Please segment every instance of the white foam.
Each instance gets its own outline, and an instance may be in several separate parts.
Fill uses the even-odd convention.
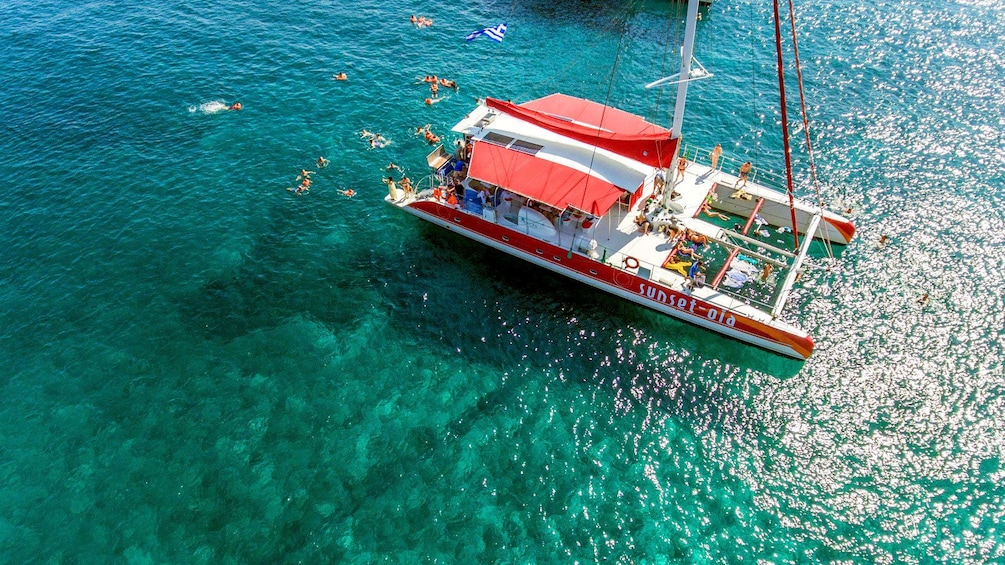
[[[229,105],[222,101],[211,101],[200,104],[198,107],[194,106],[189,106],[189,112],[194,113],[198,111],[207,114],[214,114],[229,109]]]

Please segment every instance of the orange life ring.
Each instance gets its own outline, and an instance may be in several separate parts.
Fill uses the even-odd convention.
[[[626,256],[623,261],[624,266],[629,269],[637,269],[640,265],[638,260],[635,258],[630,256]]]

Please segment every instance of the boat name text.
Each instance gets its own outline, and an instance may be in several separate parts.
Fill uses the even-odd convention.
[[[735,326],[736,320],[732,314],[727,315],[725,310],[706,306],[698,303],[695,298],[689,298],[683,295],[672,295],[661,289],[645,283],[639,283],[639,293],[648,298],[668,305],[681,311],[696,315],[705,312],[705,317],[711,321],[726,325],[731,328]]]

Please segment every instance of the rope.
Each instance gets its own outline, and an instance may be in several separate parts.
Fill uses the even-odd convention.
[[[795,214],[791,158],[785,89],[779,8],[778,0],[773,0],[777,63],[782,132],[786,173],[786,185],[791,217],[794,240],[794,247],[798,250],[799,246],[798,227]]]
[[[810,125],[806,108],[804,87],[799,56],[793,0],[788,0],[789,13],[794,55],[794,60],[800,99],[800,105],[811,176],[812,185],[816,193],[818,204],[822,209],[824,204],[816,171],[815,162],[810,133]],[[825,248],[830,259],[834,258],[831,242],[829,238],[824,236]]]

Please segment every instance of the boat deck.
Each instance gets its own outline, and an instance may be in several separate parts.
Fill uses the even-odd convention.
[[[729,255],[731,250],[715,242],[728,239],[726,230],[746,223],[749,218],[731,214],[729,220],[713,219],[699,212],[710,192],[722,192],[722,187],[732,187],[738,177],[692,161],[679,182],[673,185],[673,190],[679,194],[665,210],[654,203],[648,208],[654,227],[645,235],[634,221],[652,195],[652,187],[629,209],[626,204],[617,205],[588,228],[581,221],[565,220],[555,215],[533,214],[537,221],[522,222],[517,216],[520,208],[509,201],[500,200],[494,208],[489,207],[484,211],[461,200],[456,208],[463,212],[480,216],[501,226],[528,233],[539,239],[613,265],[676,290],[685,290],[688,279],[686,274],[694,259],[674,251],[683,234],[683,228],[708,237],[710,242],[701,248],[700,254],[706,266],[707,283],[704,287],[687,290],[702,298],[740,312],[754,319],[771,320],[768,307],[776,293],[778,276],[755,281],[754,272],[760,268],[752,266],[746,271],[751,275],[744,288],[713,288],[711,284],[718,274],[728,269],[727,261],[736,266],[738,259]],[[401,197],[395,204],[403,207],[416,200],[433,200],[433,190],[426,189],[411,197]],[[467,178],[462,181],[461,186],[477,191],[485,186],[475,179]],[[759,191],[759,186],[751,182],[747,189],[752,192]],[[662,229],[665,224],[677,225],[678,229]],[[720,206],[714,205],[716,211],[727,214]]]

